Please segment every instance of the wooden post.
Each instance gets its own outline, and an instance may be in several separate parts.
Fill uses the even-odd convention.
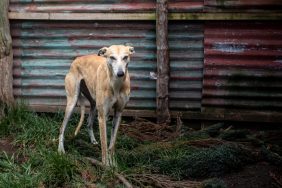
[[[156,101],[157,107],[156,111],[157,113],[157,122],[160,123],[165,123],[169,124],[170,123],[169,100],[169,62],[168,39],[168,8],[167,1],[169,0],[157,0],[156,9],[156,33],[157,55],[157,80],[156,91],[157,97]]]
[[[12,70],[13,60],[12,45],[12,41],[10,33],[10,27],[9,23],[8,14],[9,0],[0,0],[0,103],[9,105],[13,103],[14,102],[13,91],[13,77]]]

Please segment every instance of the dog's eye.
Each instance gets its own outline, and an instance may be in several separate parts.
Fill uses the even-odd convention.
[[[116,59],[115,57],[111,56],[110,55],[110,59],[113,61],[117,60]]]
[[[124,56],[123,59],[125,61],[127,61],[128,60],[128,56]]]

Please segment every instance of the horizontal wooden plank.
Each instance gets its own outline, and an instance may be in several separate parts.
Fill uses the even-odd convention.
[[[37,20],[156,20],[155,13],[35,13],[13,12],[9,12],[9,19],[20,20],[20,19]],[[282,13],[262,13],[256,12],[254,13],[168,13],[168,20],[282,20]]]
[[[205,108],[202,112],[196,111],[171,111],[171,118],[175,118],[179,116],[184,119],[193,120],[206,120],[227,121],[233,121],[256,122],[282,122],[282,113],[276,112],[271,112],[251,111],[235,110],[217,109]],[[127,109],[123,111],[123,116],[134,117],[151,117],[155,118],[157,113],[153,110],[131,110]],[[64,111],[65,106],[45,106],[45,107],[33,105],[29,107],[37,112],[53,112]],[[79,108],[76,108],[74,111],[79,112]],[[88,108],[87,111],[88,113]]]

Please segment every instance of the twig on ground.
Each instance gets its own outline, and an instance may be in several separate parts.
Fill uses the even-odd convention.
[[[133,188],[133,187],[129,181],[122,175],[116,172],[114,172],[114,174],[126,187],[127,188]],[[106,169],[106,166],[101,162],[95,159],[88,157],[86,157],[87,160],[91,162],[91,164],[98,166],[99,166],[104,169]]]
[[[276,176],[276,174],[272,172],[269,172],[270,177],[272,178],[274,182],[272,183],[274,183],[276,187],[280,187],[281,188],[282,186],[282,180],[280,176],[280,178]]]
[[[132,174],[127,177],[131,177],[134,182],[135,180],[138,184],[142,184],[145,188],[146,186],[143,185],[148,185],[153,186],[159,188],[164,188],[162,187],[169,188],[196,188],[201,186],[202,184],[202,182],[194,181],[187,181],[189,180],[181,181],[173,181],[169,176],[157,174]]]
[[[182,123],[180,117],[178,117],[176,126],[170,126],[166,124],[157,124],[150,121],[142,118],[136,117],[134,121],[130,123],[121,125],[121,131],[130,137],[134,138],[141,141],[166,141],[174,139],[180,136],[181,134]]]

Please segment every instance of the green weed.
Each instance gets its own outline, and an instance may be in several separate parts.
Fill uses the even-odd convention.
[[[9,187],[18,188],[23,188],[38,187],[38,186],[40,182],[40,174],[33,170],[32,165],[31,163],[27,162],[22,164],[18,164],[15,160],[14,156],[9,157],[6,153],[3,153],[0,158],[0,187],[3,188]]]

